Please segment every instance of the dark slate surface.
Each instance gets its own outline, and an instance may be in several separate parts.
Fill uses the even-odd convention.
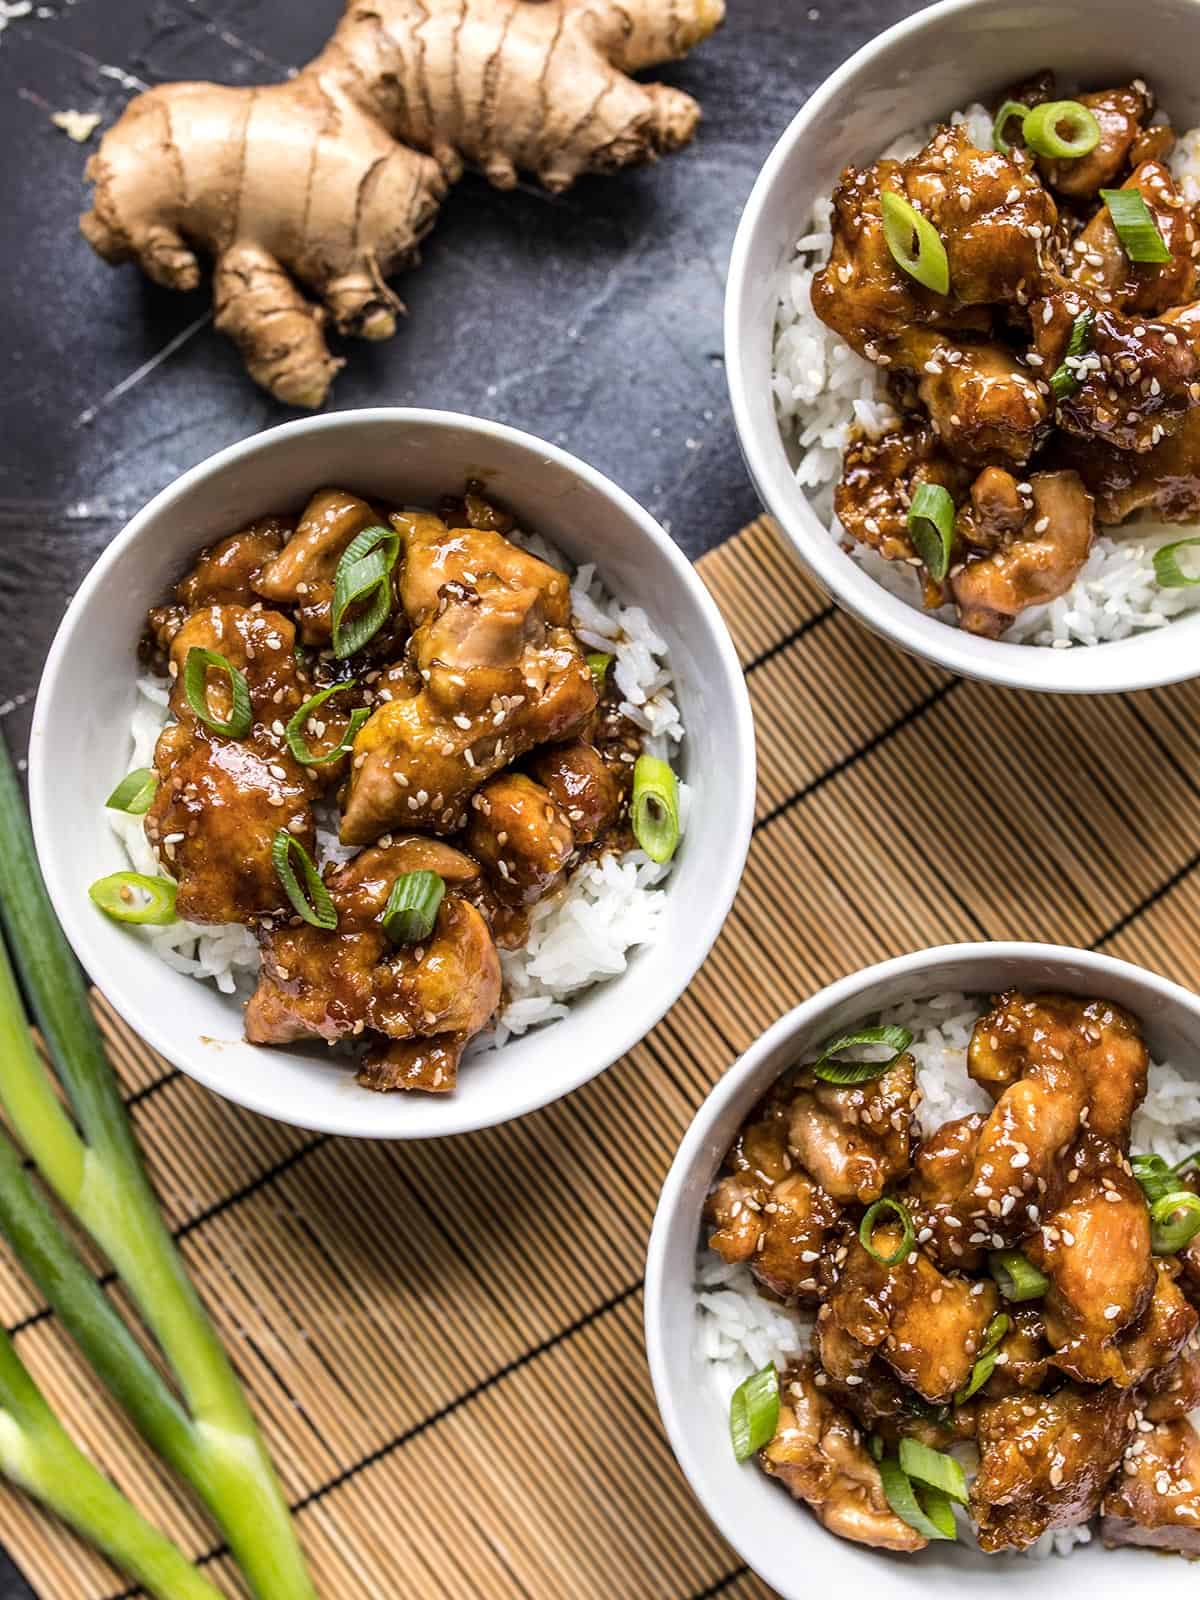
[[[762,160],[794,111],[836,64],[874,33],[921,7],[916,0],[732,0],[724,32],[662,76],[701,99],[706,115],[695,147],[666,163],[616,179],[586,181],[554,200],[530,188],[501,196],[471,176],[449,197],[420,269],[400,284],[411,313],[393,342],[355,346],[333,393],[337,409],[389,402],[444,406],[508,421],[562,443],[610,474],[658,515],[693,557],[750,520],[758,506],[741,464],[726,401],[720,348],[724,269],[740,210]],[[140,84],[206,76],[238,84],[273,80],[316,53],[339,11],[334,0],[53,0],[0,34],[0,193],[6,290],[1,311],[7,378],[0,390],[0,727],[23,753],[31,699],[56,622],[87,568],[132,512],[179,473],[216,450],[289,415],[244,379],[232,348],[206,325],[207,294],[181,297],[150,286],[133,268],[105,268],[76,233],[86,153],[48,121],[55,110],[100,111],[109,123]],[[0,1600],[31,1593],[10,1568],[0,1572]]]

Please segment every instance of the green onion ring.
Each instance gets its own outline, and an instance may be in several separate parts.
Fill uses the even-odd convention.
[[[244,674],[232,665],[224,655],[206,648],[193,647],[188,650],[184,668],[184,693],[190,708],[200,721],[215,732],[234,739],[239,739],[249,732],[254,721],[248,685]],[[210,669],[224,672],[228,678],[231,700],[231,709],[229,719],[223,722],[214,716],[209,708],[207,694],[207,674]]]
[[[859,1228],[859,1241],[866,1252],[878,1263],[889,1268],[905,1261],[915,1248],[915,1229],[911,1215],[903,1203],[892,1197],[884,1196],[869,1207],[862,1218]],[[879,1219],[884,1212],[891,1212],[900,1220],[903,1232],[901,1242],[892,1254],[885,1256],[873,1246],[873,1233]]]
[[[913,1036],[910,1031],[902,1027],[890,1025],[862,1029],[830,1039],[822,1047],[818,1058],[811,1070],[815,1077],[832,1084],[849,1085],[872,1081],[883,1075],[910,1046]],[[860,1060],[841,1062],[833,1059],[844,1051],[859,1046],[881,1044],[889,1047],[894,1054],[876,1061]]]
[[[937,582],[942,582],[948,573],[954,534],[955,506],[949,491],[941,484],[926,482],[919,485],[912,497],[907,516],[908,531],[914,547],[931,577]]]
[[[1011,1325],[1011,1320],[1006,1313],[998,1313],[993,1316],[986,1329],[983,1343],[978,1352],[967,1382],[954,1396],[954,1404],[961,1407],[986,1383],[995,1367],[1000,1345]]]
[[[338,916],[328,889],[310,856],[298,839],[284,827],[277,831],[272,844],[272,860],[277,875],[296,913],[312,926],[329,932],[338,926]],[[301,886],[292,860],[293,855],[298,860],[310,901]]]
[[[150,768],[141,768],[129,772],[114,789],[105,802],[105,807],[133,816],[145,815],[152,803],[157,790],[157,777]]]
[[[608,671],[614,658],[612,654],[598,651],[587,654],[586,662],[592,676],[597,693],[602,695],[605,689]]]
[[[1139,1154],[1130,1156],[1130,1167],[1145,1196],[1148,1205],[1152,1205],[1165,1195],[1175,1191],[1177,1187],[1175,1176],[1177,1169],[1172,1168],[1161,1155],[1153,1154]]]
[[[680,831],[677,779],[669,764],[655,757],[641,755],[635,763],[630,808],[631,825],[637,843],[653,862],[662,863],[671,860],[678,846]]]
[[[1053,374],[1050,380],[1052,395],[1057,402],[1070,397],[1079,390],[1082,381],[1076,368],[1068,364],[1077,361],[1089,350],[1095,318],[1094,310],[1086,309],[1075,317],[1063,361]]]
[[[1190,576],[1183,570],[1179,562],[1178,553],[1184,549],[1200,545],[1200,536],[1192,536],[1161,546],[1154,554],[1153,561],[1156,580],[1162,588],[1183,588],[1200,584],[1200,575]]]
[[[392,941],[397,944],[421,944],[432,933],[445,892],[445,882],[438,873],[422,869],[401,874],[393,882],[386,905],[380,920]]]
[[[1152,1252],[1157,1255],[1172,1255],[1184,1248],[1200,1230],[1200,1196],[1189,1190],[1178,1190],[1166,1194],[1154,1202],[1150,1209],[1152,1232]]]
[[[357,732],[369,718],[370,712],[366,707],[355,708],[351,714],[348,726],[341,741],[324,755],[313,755],[306,742],[303,731],[309,716],[334,694],[355,687],[355,679],[350,679],[331,685],[315,694],[298,708],[286,726],[285,737],[289,750],[296,761],[303,766],[320,766],[339,758],[350,751]]]
[[[1136,188],[1124,188],[1117,190],[1100,189],[1100,196],[1106,205],[1128,259],[1136,264],[1161,264],[1171,260],[1171,253],[1163,239],[1140,191]]]
[[[735,1459],[742,1463],[774,1438],[780,1411],[780,1394],[777,1370],[772,1364],[751,1375],[733,1393],[730,1404],[730,1431]]]
[[[1011,153],[1011,144],[1004,136],[1005,130],[1011,118],[1019,116],[1021,120],[1022,130],[1030,109],[1025,103],[1013,100],[1007,100],[1001,106],[996,115],[993,126],[993,144],[996,150],[1007,156]]]
[[[336,569],[331,613],[332,639],[335,657],[342,659],[356,653],[378,632],[390,614],[392,606],[391,574],[399,554],[399,537],[395,531],[379,525],[373,525],[359,532],[343,552]],[[350,620],[345,619],[347,610],[360,604],[363,608]]]
[[[1101,129],[1093,112],[1076,100],[1063,100],[1043,103],[1030,110],[1023,123],[1023,135],[1026,146],[1039,156],[1059,160],[1078,159],[1090,153],[1100,143]],[[1069,131],[1065,135],[1062,131],[1064,124]]]
[[[1049,1287],[1049,1279],[1036,1268],[1023,1253],[1017,1250],[1000,1250],[989,1254],[989,1271],[1004,1298],[1012,1303],[1041,1298]]]
[[[176,921],[175,903],[178,884],[168,877],[154,877],[131,871],[120,871],[94,881],[88,891],[90,899],[113,920],[126,924],[162,926]]]
[[[920,1501],[914,1486],[896,1458],[885,1456],[878,1463],[884,1493],[893,1512],[904,1522],[929,1541],[952,1540],[956,1537],[953,1515],[946,1497],[935,1491],[927,1491]]]
[[[923,286],[941,295],[948,295],[950,284],[948,259],[945,246],[935,227],[903,197],[893,191],[885,190],[880,194],[885,238],[892,257],[905,272]]]
[[[968,1493],[964,1471],[960,1463],[950,1455],[940,1452],[913,1438],[901,1438],[899,1446],[899,1464],[910,1479],[939,1491],[962,1504],[967,1504]]]

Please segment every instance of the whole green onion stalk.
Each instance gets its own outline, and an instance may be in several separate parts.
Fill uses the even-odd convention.
[[[282,1492],[235,1373],[187,1274],[156,1202],[88,1002],[84,982],[45,894],[12,761],[0,739],[0,880],[5,886],[0,916],[32,1010],[73,1110],[75,1123],[64,1109],[32,1045],[12,967],[0,951],[0,1100],[17,1134],[53,1191],[110,1259],[172,1370],[185,1403],[180,1406],[63,1238],[48,1210],[25,1178],[11,1143],[0,1144],[0,1227],[95,1369],[155,1449],[191,1484],[214,1518],[258,1600],[316,1600]],[[179,1587],[171,1595],[204,1594]]]

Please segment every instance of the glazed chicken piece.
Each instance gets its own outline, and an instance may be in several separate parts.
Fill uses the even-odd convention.
[[[1111,188],[1135,158],[1134,150],[1154,109],[1154,98],[1140,79],[1129,86],[1075,96],[1092,113],[1100,127],[1100,140],[1094,150],[1081,158],[1062,160],[1039,158],[1038,165],[1047,183],[1059,194],[1073,200],[1085,200],[1096,196],[1101,188]],[[1041,98],[1053,98],[1052,79],[1050,89]],[[1150,149],[1160,148],[1161,141],[1157,139]]]
[[[1133,1402],[1130,1393],[1107,1386],[1082,1389],[1068,1383],[1051,1396],[1024,1392],[980,1405],[977,1436],[981,1467],[970,1489],[970,1508],[981,1548],[988,1553],[1026,1549],[1047,1531],[1067,1527],[1096,1515],[1107,1483],[1119,1464],[1129,1436]]]
[[[301,638],[306,645],[328,646],[332,635],[332,604],[336,569],[344,551],[359,533],[381,521],[369,503],[340,489],[324,489],[310,499],[293,534],[279,554],[259,574],[253,585],[259,595],[277,604],[294,607],[300,622]]]
[[[811,1361],[801,1361],[788,1368],[781,1379],[781,1406],[774,1439],[759,1452],[758,1460],[767,1474],[778,1479],[796,1499],[806,1502],[826,1529],[840,1537],[881,1549],[910,1552],[925,1548],[926,1540],[889,1509],[878,1469],[853,1421],[819,1390]]]
[[[1122,1468],[1104,1498],[1101,1534],[1107,1546],[1136,1546],[1200,1556],[1200,1438],[1188,1420],[1180,1419],[1156,1423],[1149,1431],[1137,1430],[1123,1460]]]
[[[538,744],[568,740],[582,729],[597,708],[597,691],[578,640],[561,621],[570,612],[566,577],[489,530],[447,530],[437,517],[413,516],[393,519],[407,540],[401,598],[414,630],[409,648],[422,686],[380,704],[356,738],[341,833],[344,843],[366,843],[395,824],[450,833],[465,823],[469,798],[485,781]]]
[[[1165,522],[1192,522],[1200,520],[1200,405],[1188,409],[1179,425],[1145,453],[1121,450],[1100,441],[1064,438],[1060,443],[1061,456],[1079,473],[1096,502],[1096,515],[1103,524],[1120,524],[1142,510]],[[1196,384],[1193,399],[1200,400],[1200,384]]]
[[[965,1226],[968,1213],[967,1191],[972,1180],[979,1137],[987,1118],[977,1113],[944,1123],[930,1136],[923,1140],[916,1154],[904,1196],[925,1249],[942,1267],[974,1272],[983,1266],[987,1246],[969,1240],[973,1230]]]
[[[845,449],[841,479],[835,492],[834,509],[843,527],[853,539],[879,551],[886,559],[920,563],[907,526],[908,508],[919,485],[926,483],[941,484],[956,498],[964,489],[967,474],[942,450],[930,425],[916,413],[907,413],[896,427],[876,439],[857,433]]]
[[[472,797],[470,818],[465,835],[466,846],[484,868],[499,899],[518,906],[532,906],[560,882],[575,850],[575,836],[569,819],[549,791],[529,777],[516,772],[503,772],[483,785]]]
[[[1179,424],[1192,399],[1190,390],[1200,377],[1200,356],[1176,324],[1125,314],[1102,304],[1093,304],[1076,288],[1054,292],[1031,308],[1035,348],[1050,376],[1064,363],[1076,317],[1090,309],[1092,319],[1087,349],[1074,369],[1079,386],[1057,403],[1056,421],[1063,430],[1084,439],[1100,441],[1122,451],[1137,452],[1153,450]]]
[[[1194,1339],[1200,1316],[1184,1296],[1176,1281],[1179,1268],[1172,1259],[1155,1258],[1156,1279],[1150,1304],[1140,1319],[1118,1342],[1120,1358],[1133,1381],[1141,1384],[1141,1393],[1168,1396],[1168,1391],[1156,1381],[1164,1374],[1175,1373],[1181,1385],[1191,1391],[1199,1374],[1185,1370],[1186,1357],[1183,1353]],[[1166,1397],[1156,1409],[1160,1416],[1166,1413],[1170,1401]]]
[[[313,781],[285,750],[259,739],[228,740],[189,722],[170,724],[159,738],[153,761],[159,784],[144,821],[145,835],[177,882],[176,910],[181,919],[197,923],[254,923],[257,919],[286,910],[289,904],[272,862],[272,844],[279,829],[288,829],[310,852],[314,846]]]
[[[842,1228],[839,1208],[805,1173],[793,1172],[766,1187],[742,1175],[721,1178],[707,1202],[704,1217],[715,1226],[708,1244],[728,1262],[747,1262],[756,1281],[784,1300],[805,1305],[816,1305],[829,1282],[827,1252]]]
[[[1042,1026],[1043,1013],[1037,1003],[1012,991],[975,1023],[968,1051],[968,1071],[999,1098],[979,1136],[971,1179],[964,1203],[992,1249],[1006,1248],[1018,1242],[1037,1227],[1065,1178],[1065,1158],[1073,1144],[1087,1106],[1087,1076],[1078,1061],[1068,1025]]]
[[[1159,161],[1142,161],[1122,187],[1139,191],[1171,256],[1167,263],[1131,263],[1106,205],[1101,206],[1073,244],[1068,276],[1103,305],[1112,305],[1125,313],[1154,316],[1195,299],[1198,277],[1194,249],[1198,237],[1193,212],[1180,194],[1167,168]]]
[[[529,773],[536,782],[544,786],[568,818],[577,845],[591,844],[609,832],[620,820],[624,799],[622,789],[613,772],[598,750],[590,743],[576,741],[569,744],[551,746],[535,752],[527,762]]]
[[[263,739],[286,751],[282,728],[309,695],[295,658],[295,629],[291,621],[281,613],[231,604],[211,605],[190,614],[171,642],[168,672],[173,681],[169,708],[182,723],[200,725],[185,693],[185,669],[192,648],[209,649],[223,656],[246,680],[254,719]],[[228,676],[224,672],[210,669],[206,676],[209,713],[222,722],[230,719],[232,707]]]
[[[1041,1308],[1035,1305],[1008,1304],[1003,1309],[1011,1322],[998,1347],[996,1365],[982,1392],[990,1400],[1023,1390],[1039,1390],[1046,1382],[1052,1350],[1046,1339],[1045,1320]]]
[[[1048,603],[1068,591],[1088,558],[1094,537],[1094,505],[1077,473],[1070,471],[1034,473],[1028,481],[1031,490],[1020,531],[983,558],[960,563],[951,569],[950,584],[962,627],[973,633],[998,639],[1021,612],[1031,606]],[[972,502],[972,514],[958,523],[965,538],[997,532],[1001,519],[986,512],[982,518]],[[981,493],[995,504],[1000,482],[992,475]],[[1012,492],[1004,485],[1004,498],[1009,510],[1018,485],[1013,481]]]
[[[1049,993],[1028,996],[1008,990],[974,1027],[968,1051],[968,1073],[996,1098],[1025,1074],[1032,1060],[1056,1050],[1078,1062],[1084,1074],[1088,1104],[1087,1125],[1094,1135],[1124,1150],[1128,1148],[1131,1121],[1147,1090],[1149,1058],[1136,1018],[1113,1002]]]
[[[1047,1335],[1055,1351],[1054,1365],[1083,1383],[1111,1382],[1126,1388],[1144,1374],[1130,1371],[1117,1344],[1121,1334],[1139,1321],[1154,1296],[1156,1274],[1151,1249],[1149,1213],[1141,1190],[1114,1147],[1086,1133],[1073,1152],[1059,1206],[1047,1210],[1040,1233],[1024,1245],[1026,1255],[1051,1281],[1044,1301]]]
[[[1173,1361],[1150,1372],[1140,1386],[1139,1396],[1144,1416],[1150,1422],[1170,1421],[1186,1416],[1200,1405],[1200,1351],[1193,1333],[1184,1352]]]
[[[881,1196],[888,1185],[905,1174],[909,1168],[913,1111],[918,1099],[914,1058],[905,1053],[877,1079],[858,1085],[840,1087],[802,1076],[790,1105],[788,1143],[792,1155],[827,1193],[837,1201],[868,1204]]]
[[[931,1405],[946,1403],[966,1384],[998,1301],[996,1286],[988,1280],[971,1281],[942,1273],[920,1249],[913,1249],[905,1260],[891,1267],[875,1260],[855,1237],[850,1244],[822,1316],[833,1321],[857,1344],[879,1355],[906,1385]],[[902,1243],[899,1228],[881,1224],[872,1235],[875,1248],[884,1256],[894,1253]],[[832,1347],[823,1342],[821,1357],[835,1377],[844,1379],[848,1373],[831,1365]],[[842,1346],[843,1358],[854,1346]]]
[[[704,1217],[714,1227],[707,1243],[729,1263],[748,1262],[755,1278],[784,1299],[815,1305],[829,1284],[830,1247],[842,1230],[840,1207],[806,1174],[799,1171],[788,1149],[790,1096],[786,1080],[772,1089],[741,1129],[725,1163],[726,1171],[706,1201]]]
[[[931,1407],[900,1382],[885,1362],[847,1333],[826,1306],[818,1314],[814,1334],[818,1363],[816,1380],[821,1390],[847,1409],[866,1431],[892,1443],[909,1436],[938,1449],[973,1437],[976,1418],[973,1400],[961,1406]]]
[[[203,550],[191,569],[176,585],[171,603],[151,610],[148,617],[148,635],[158,654],[165,656],[173,639],[191,611],[211,605],[237,604],[249,608],[259,599],[253,585],[262,568],[276,555],[291,531],[291,524],[283,519],[265,518]]]
[[[989,551],[1004,549],[1023,532],[1032,506],[1032,486],[1026,483],[1020,483],[1006,470],[993,466],[984,468],[972,482],[967,500],[958,508],[955,529],[957,538],[974,549]]]
[[[288,923],[261,932],[262,965],[258,986],[246,1009],[246,1034],[251,1043],[288,1043],[308,1038],[331,1042],[372,1032],[411,1048],[392,1053],[386,1045],[366,1057],[358,1080],[373,1089],[420,1088],[435,1092],[451,1091],[463,1047],[491,1018],[500,999],[501,979],[495,945],[479,910],[455,890],[469,890],[479,874],[476,863],[439,841],[409,836],[361,853],[327,879],[339,920],[335,931]],[[423,945],[394,946],[378,920],[396,877],[415,870],[436,870],[448,884],[433,933]]]
[[[1006,347],[994,342],[965,342],[919,326],[904,331],[889,348],[894,370],[910,373],[916,381],[918,398],[926,410],[938,441],[954,460],[968,467],[990,463],[1021,466],[1031,457],[1049,426],[1050,405],[1038,386],[1038,375],[1024,368]]]

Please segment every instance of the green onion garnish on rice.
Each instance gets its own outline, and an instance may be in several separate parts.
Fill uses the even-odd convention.
[[[1012,146],[1006,135],[1010,121],[1014,118],[1018,118],[1023,132],[1024,123],[1030,109],[1025,103],[1013,100],[1007,100],[1001,106],[995,118],[993,126],[993,146],[1004,155],[1010,154]]]
[[[1200,545],[1200,536],[1191,536],[1162,546],[1154,552],[1153,561],[1156,580],[1162,588],[1183,588],[1200,584],[1200,573],[1190,575],[1184,571],[1179,559],[1180,552]]]
[[[937,582],[943,581],[948,573],[954,534],[955,510],[953,498],[943,485],[927,482],[919,485],[912,497],[907,516],[907,527],[913,545],[930,575]]]
[[[422,943],[432,933],[445,892],[445,883],[439,874],[430,870],[418,870],[402,874],[394,879],[384,911],[380,919],[393,943],[405,945]]]
[[[1171,253],[1163,239],[1140,191],[1135,188],[1123,188],[1118,190],[1100,189],[1100,195],[1107,208],[1128,259],[1136,264],[1161,264],[1171,260]]]
[[[889,1268],[905,1261],[915,1248],[915,1230],[911,1214],[902,1202],[892,1197],[884,1196],[869,1207],[862,1218],[859,1229],[859,1240],[865,1251],[878,1263]],[[899,1245],[889,1254],[881,1253],[874,1245],[873,1234],[880,1221],[888,1212],[901,1223],[902,1235]]]
[[[1200,1230],[1200,1196],[1189,1190],[1177,1190],[1163,1195],[1150,1206],[1152,1251],[1158,1255],[1172,1255],[1184,1248]]]
[[[603,694],[606,684],[608,671],[614,658],[613,654],[597,651],[587,653],[586,662],[590,671],[597,694]]]
[[[680,835],[677,780],[669,764],[655,757],[641,754],[635,763],[630,812],[632,830],[638,844],[650,859],[657,863],[664,863],[672,858],[678,846]]]
[[[780,1396],[777,1370],[772,1364],[751,1375],[733,1393],[730,1404],[730,1432],[736,1461],[743,1462],[771,1441],[777,1427],[780,1409]]]
[[[1040,156],[1060,160],[1079,159],[1095,149],[1101,138],[1100,126],[1092,111],[1073,99],[1043,103],[1031,109],[1024,119],[1022,132],[1026,146]]]
[[[880,193],[885,238],[890,252],[897,265],[922,286],[942,295],[949,294],[950,282],[948,259],[944,243],[933,224],[900,195],[888,189]]]
[[[114,789],[105,802],[105,807],[130,815],[144,815],[152,803],[157,790],[157,778],[150,768],[132,770]]]
[[[338,926],[338,916],[329,892],[314,862],[298,839],[284,827],[277,831],[272,844],[272,860],[278,878],[297,914],[312,926],[329,932]],[[304,888],[300,884],[293,858],[299,867],[304,879]]]
[[[349,544],[339,560],[335,575],[331,617],[333,650],[336,657],[343,659],[357,652],[376,634],[386,621],[392,609],[391,574],[399,554],[399,537],[393,530],[377,524],[361,531]],[[346,616],[354,608],[355,615]]]
[[[1067,399],[1077,392],[1082,385],[1077,363],[1089,350],[1095,318],[1094,311],[1089,308],[1081,312],[1075,317],[1063,361],[1050,378],[1051,393],[1056,401]]]
[[[352,711],[347,728],[340,742],[324,754],[314,756],[306,741],[304,731],[309,719],[332,695],[355,687],[355,679],[339,682],[319,691],[298,708],[286,726],[285,737],[289,750],[296,761],[303,766],[317,766],[326,764],[349,752],[358,732],[370,715],[368,708],[360,707]]]
[[[899,1463],[909,1478],[926,1486],[940,1491],[954,1500],[966,1505],[968,1494],[965,1474],[959,1462],[950,1455],[937,1451],[915,1439],[906,1437],[901,1439],[899,1446]]]
[[[135,925],[164,926],[176,921],[175,903],[178,886],[174,880],[163,876],[154,877],[132,871],[120,871],[94,881],[87,892],[93,903],[114,921]]]
[[[888,1025],[864,1028],[832,1038],[823,1045],[818,1058],[811,1069],[815,1077],[831,1084],[854,1085],[874,1080],[883,1075],[910,1046],[913,1036],[909,1030],[899,1026]],[[865,1046],[886,1046],[893,1053],[880,1059],[843,1061],[835,1059],[847,1050]]]
[[[966,1403],[987,1382],[996,1366],[999,1347],[1011,1324],[1011,1320],[1006,1313],[998,1313],[993,1316],[986,1329],[983,1343],[980,1348],[967,1382],[954,1396],[954,1404],[958,1406]]]
[[[895,1457],[885,1456],[879,1462],[879,1470],[885,1495],[892,1510],[899,1518],[929,1541],[954,1540],[957,1533],[951,1504],[944,1492],[924,1485],[919,1491]]]

